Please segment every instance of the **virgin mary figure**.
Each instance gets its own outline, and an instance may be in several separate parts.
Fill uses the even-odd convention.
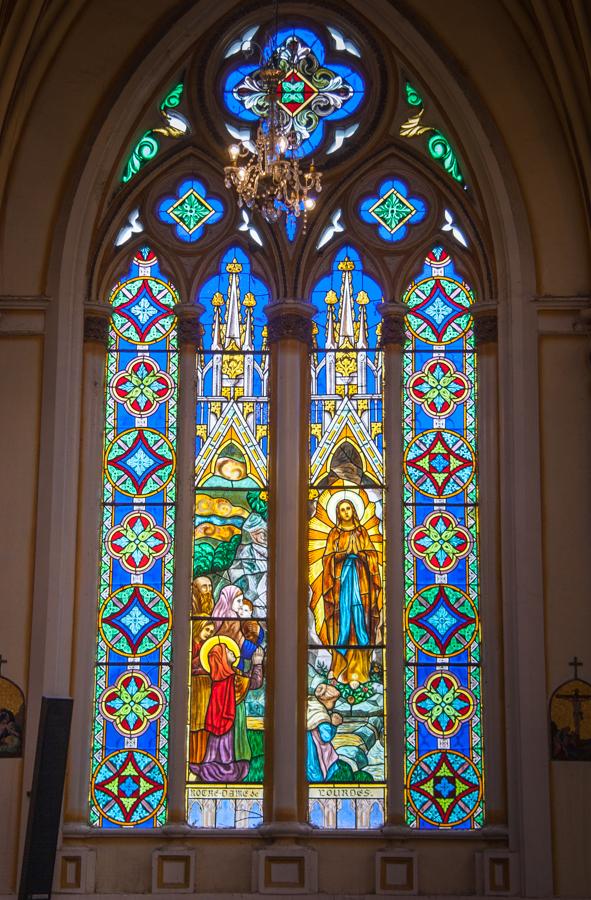
[[[379,555],[366,528],[361,523],[355,501],[363,502],[358,495],[338,499],[334,508],[335,523],[327,535],[322,561],[322,572],[313,587],[311,607],[318,623],[317,606],[323,604],[323,621],[318,633],[322,643],[332,648],[332,668],[335,678],[346,683],[368,681],[371,658],[371,648],[377,640],[381,608],[381,581]]]

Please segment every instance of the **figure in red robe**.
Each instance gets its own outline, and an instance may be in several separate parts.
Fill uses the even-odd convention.
[[[213,645],[208,656],[212,686],[205,721],[205,729],[208,734],[207,748],[202,763],[189,766],[201,781],[211,783],[240,782],[248,775],[249,763],[245,760],[236,760],[234,746],[234,730],[237,706],[243,702],[249,690],[259,688],[263,681],[262,663],[264,655],[263,649],[259,648],[253,653],[251,670],[248,676],[243,675],[233,667],[237,661],[237,656],[229,646],[220,639],[220,643]]]

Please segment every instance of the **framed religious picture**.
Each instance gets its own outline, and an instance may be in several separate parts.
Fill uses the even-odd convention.
[[[23,745],[25,702],[23,693],[19,686],[11,680],[0,675],[0,758],[17,758],[22,757]]]
[[[591,684],[576,677],[561,684],[553,693],[550,702],[551,759],[558,761],[591,761]],[[574,676],[578,676],[577,667],[581,664],[577,662]]]

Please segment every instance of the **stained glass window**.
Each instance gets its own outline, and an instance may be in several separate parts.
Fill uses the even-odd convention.
[[[312,355],[312,388],[310,442],[309,549],[309,639],[307,728],[307,768],[310,822],[320,828],[371,828],[383,825],[386,783],[384,694],[386,669],[384,612],[383,519],[384,485],[382,419],[382,354],[377,348],[379,321],[377,305],[383,295],[378,283],[364,272],[360,254],[350,245],[337,252],[330,272],[317,283],[311,298],[317,308],[315,344]]]
[[[124,184],[133,179],[148,162],[155,158],[160,149],[159,136],[176,139],[184,136],[191,132],[191,126],[187,118],[179,110],[183,98],[184,86],[182,81],[173,87],[162,100],[159,106],[159,110],[164,126],[150,128],[142,135],[134,146],[127,160],[121,179]]]
[[[157,208],[157,214],[161,221],[174,227],[174,233],[178,239],[185,242],[192,243],[200,239],[204,232],[205,227],[214,224],[223,217],[224,208],[222,201],[215,196],[209,194],[204,184],[198,180],[194,178],[184,180],[178,187],[176,195],[166,196],[159,201]]]
[[[477,828],[483,825],[483,771],[480,625],[479,614],[476,365],[472,315],[473,292],[457,272],[451,257],[439,246],[427,255],[424,267],[403,298],[409,308],[404,351],[404,471],[405,599],[404,632],[406,725],[405,743],[406,823],[415,829]]]
[[[173,550],[175,518],[177,379],[178,363],[175,306],[179,300],[176,290],[164,277],[155,254],[147,247],[136,252],[127,277],[113,288],[110,298],[112,313],[107,356],[100,583],[91,768],[90,823],[103,828],[161,826],[166,819],[172,611]]]
[[[297,156],[306,156],[317,150],[324,141],[326,123],[349,126],[351,135],[355,132],[359,122],[353,124],[351,118],[361,105],[365,94],[364,81],[356,65],[333,60],[334,51],[328,55],[320,36],[307,28],[293,27],[276,31],[265,47],[265,59],[269,57],[276,46],[279,58],[279,65],[284,74],[278,86],[278,100],[281,130],[287,134],[294,132],[300,140]],[[268,113],[261,64],[242,62],[227,74],[224,86],[224,101],[228,112],[239,122],[255,124]],[[332,36],[338,52],[351,54],[350,45],[337,31],[341,41]],[[346,138],[345,129],[335,128],[333,144],[340,137],[339,148]]]
[[[263,310],[270,297],[265,284],[252,274],[249,258],[238,246],[224,254],[218,273],[204,282],[197,299],[203,306],[204,346],[197,359],[194,539],[191,628],[189,733],[187,775],[187,819],[191,826],[210,828],[251,828],[262,823],[264,758],[265,660],[267,641],[267,555],[268,367]]]
[[[425,219],[428,211],[427,203],[421,197],[409,196],[409,190],[405,182],[400,179],[389,178],[381,183],[376,193],[367,197],[361,202],[359,210],[360,216],[363,221],[378,226],[378,233],[382,240],[389,242],[397,242],[403,240],[408,233],[409,226],[416,225]]]

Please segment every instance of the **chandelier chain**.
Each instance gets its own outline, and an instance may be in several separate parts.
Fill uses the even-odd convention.
[[[315,195],[322,190],[322,176],[315,168],[313,159],[305,172],[302,168],[298,156],[300,140],[294,131],[285,132],[281,124],[279,105],[283,79],[293,66],[292,52],[288,41],[284,47],[278,47],[279,19],[278,0],[275,0],[275,24],[274,33],[267,46],[271,51],[267,61],[261,52],[260,75],[264,88],[266,113],[259,121],[253,150],[248,149],[243,142],[231,145],[229,151],[231,163],[224,168],[225,186],[235,192],[238,206],[259,210],[267,222],[273,223],[278,221],[284,213],[298,218],[303,213],[305,231],[307,212],[315,207],[316,201]]]

